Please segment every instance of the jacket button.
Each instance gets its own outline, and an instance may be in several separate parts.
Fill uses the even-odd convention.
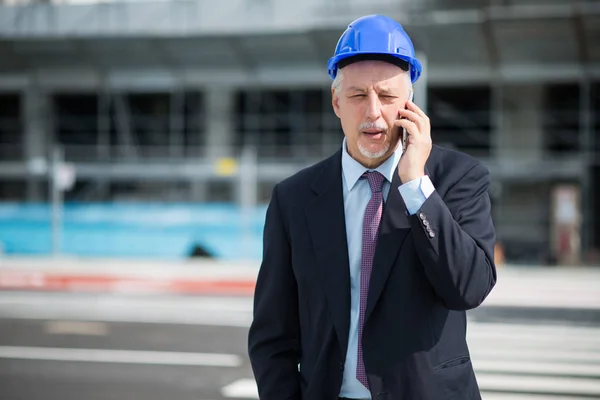
[[[426,215],[422,212],[420,214],[419,212],[419,217],[421,220],[425,220],[426,219]]]
[[[435,233],[431,230],[428,231],[430,237],[433,238],[435,237]]]

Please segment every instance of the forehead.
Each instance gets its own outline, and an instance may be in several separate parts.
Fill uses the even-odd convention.
[[[354,87],[374,87],[397,88],[401,88],[407,85],[407,72],[395,65],[381,61],[361,61],[348,65],[343,69],[345,85],[347,88]]]

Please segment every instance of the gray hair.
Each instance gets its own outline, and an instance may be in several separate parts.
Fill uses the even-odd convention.
[[[332,88],[334,97],[339,97],[339,93],[341,89],[341,84],[343,80],[343,70],[339,69],[332,83],[331,88]]]

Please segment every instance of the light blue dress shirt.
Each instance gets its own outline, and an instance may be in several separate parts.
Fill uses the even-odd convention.
[[[363,218],[366,206],[371,196],[371,190],[367,179],[360,179],[364,172],[369,171],[347,153],[346,141],[344,137],[343,144],[342,162],[343,184],[343,194],[350,267],[351,301],[349,338],[340,397],[345,397],[359,399],[371,399],[370,393],[356,378],[358,339],[359,306],[360,292],[360,279]],[[434,190],[433,186],[428,176],[423,177],[406,183],[397,187],[411,215],[417,212]],[[385,177],[383,189],[384,202],[388,196],[392,179],[402,154],[402,146],[398,146],[398,150],[375,170],[379,172]]]

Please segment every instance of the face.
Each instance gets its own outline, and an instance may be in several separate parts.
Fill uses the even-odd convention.
[[[375,168],[386,160],[396,149],[400,142],[402,129],[394,127],[394,122],[398,117],[398,111],[404,108],[412,87],[410,78],[407,72],[392,64],[381,61],[361,61],[346,66],[343,70],[343,78],[341,84],[336,90],[332,88],[332,103],[335,113],[340,119],[342,128],[346,137],[347,147],[349,154],[367,168]]]

